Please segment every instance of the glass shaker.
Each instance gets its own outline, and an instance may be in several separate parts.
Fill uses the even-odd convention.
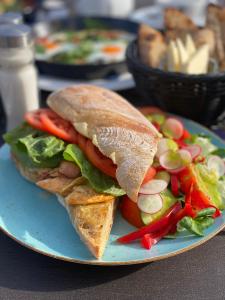
[[[7,131],[18,125],[23,119],[25,112],[39,108],[37,72],[34,63],[33,39],[32,37],[30,28],[25,25],[20,25],[9,24],[0,26],[0,92],[7,120]]]

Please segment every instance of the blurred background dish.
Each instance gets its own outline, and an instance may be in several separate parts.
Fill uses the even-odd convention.
[[[43,23],[36,23],[33,28],[36,38],[36,63],[41,74],[64,78],[75,79],[95,79],[115,76],[127,71],[125,60],[125,50],[128,43],[134,38],[138,28],[138,24],[129,20],[123,19],[104,17],[76,17],[72,23],[70,19],[63,19]]]

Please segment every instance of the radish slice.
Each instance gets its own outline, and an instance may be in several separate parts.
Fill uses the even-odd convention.
[[[159,179],[153,179],[146,183],[147,184],[142,185],[139,191],[140,194],[144,194],[149,195],[157,194],[163,191],[167,188],[168,184],[166,181]]]
[[[194,159],[201,154],[202,150],[202,148],[198,145],[189,145],[191,146],[186,146],[181,149],[183,149],[188,151],[188,153],[189,151],[192,157],[192,159]]]
[[[183,163],[181,157],[178,152],[175,152],[171,150],[168,151],[164,153],[159,157],[159,161],[162,167],[168,170],[171,170],[179,168],[183,166]]]
[[[162,132],[165,136],[170,138],[179,139],[183,136],[184,128],[182,123],[178,120],[174,118],[168,118],[165,122],[162,128]]]
[[[184,166],[185,166],[191,163],[192,161],[192,157],[189,151],[181,149],[181,150],[178,151],[179,156],[180,155],[183,165]]]
[[[156,156],[158,158],[165,152],[169,150],[173,150],[174,151],[178,150],[178,146],[177,143],[170,139],[166,138],[162,138],[158,143],[157,147],[157,151]]]
[[[217,173],[218,177],[220,177],[224,175],[225,171],[225,167],[224,162],[220,157],[215,155],[210,155],[208,159],[207,164],[208,169],[213,170]]]
[[[140,195],[138,198],[137,204],[140,210],[144,212],[149,214],[153,214],[157,212],[162,209],[163,204],[163,200],[159,194],[154,194],[156,195]]]
[[[168,172],[164,171],[160,171],[159,173],[158,171],[154,179],[159,179],[163,180],[169,184],[170,180],[170,174]]]
[[[170,175],[171,174],[177,175],[178,174],[186,168],[186,166],[182,166],[182,167],[176,169],[170,170],[169,171]]]

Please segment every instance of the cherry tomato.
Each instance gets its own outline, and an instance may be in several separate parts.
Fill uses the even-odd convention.
[[[73,143],[77,143],[77,133],[73,127],[70,123],[70,122],[63,119],[54,112],[53,111],[49,109],[44,111],[40,113],[40,119],[43,125],[47,131],[53,135],[58,137],[68,142]]]
[[[93,165],[107,175],[108,175],[114,178],[116,177],[116,168],[117,168],[110,159],[102,155],[102,154],[93,144],[90,140],[87,140],[85,149],[85,153],[88,158]]]
[[[139,228],[143,226],[145,226],[144,225],[141,219],[140,212],[140,211],[136,203],[131,200],[130,199],[129,197],[125,195],[122,199],[120,205],[121,215],[122,213],[123,218],[127,220],[128,222],[134,226]]]

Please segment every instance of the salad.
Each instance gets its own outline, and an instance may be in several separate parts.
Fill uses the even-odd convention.
[[[193,235],[200,236],[204,236],[204,230],[212,225],[216,218],[220,216],[225,207],[225,149],[220,149],[213,145],[209,137],[202,134],[191,134],[184,126],[178,118],[167,116],[163,113],[159,111],[150,111],[148,109],[143,111],[147,117],[162,134],[162,139],[159,141],[158,148],[153,164],[141,187],[137,203],[132,202],[125,194],[122,199],[120,206],[121,214],[129,223],[138,228],[137,230],[119,238],[118,242],[124,244],[139,240],[144,248],[149,249],[163,238],[176,238],[181,232],[186,231]]]

